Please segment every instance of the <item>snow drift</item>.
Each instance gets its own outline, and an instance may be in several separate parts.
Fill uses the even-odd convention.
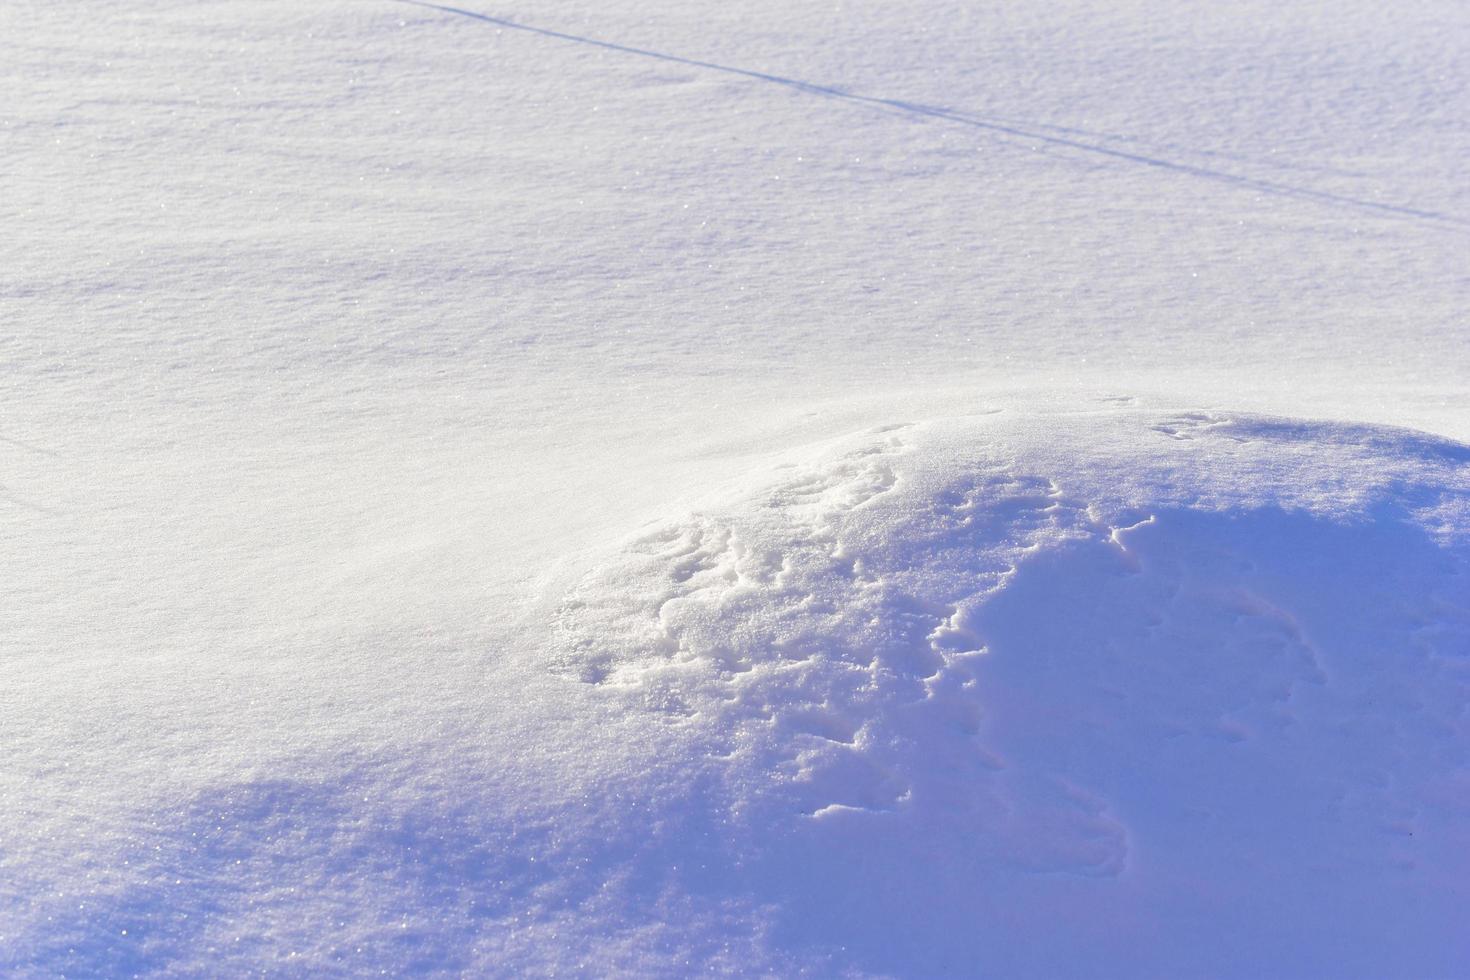
[[[555,669],[666,729],[688,749],[680,779],[706,788],[743,883],[788,921],[791,939],[816,940],[876,971],[1078,971],[1082,963],[1142,964],[1161,970],[1449,969],[1463,953],[1445,900],[1467,869],[1466,682],[1470,677],[1470,585],[1465,566],[1470,449],[1405,432],[1275,419],[1121,413],[1026,419],[1002,413],[973,419],[891,424],[779,462],[726,500],[642,532],[574,587],[556,612]]]
[[[1470,856],[1470,447],[1399,429],[1115,408],[1058,414],[1015,410],[891,425],[757,459],[748,476],[588,557],[524,617],[522,657],[499,657],[477,687],[449,696],[442,720],[419,707],[390,750],[361,746],[212,783],[184,799],[144,799],[111,820],[130,829],[36,865],[18,864],[0,965],[22,975],[196,972],[202,955],[221,972],[723,973],[956,975],[1457,973],[1469,960],[1458,899]],[[465,697],[486,702],[487,727],[467,728]]]

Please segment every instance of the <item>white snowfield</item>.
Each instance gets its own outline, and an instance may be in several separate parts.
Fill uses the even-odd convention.
[[[0,892],[0,975],[24,977],[347,976],[1458,977],[1470,972],[1470,9],[1461,2],[1026,3],[425,3],[397,0],[47,4],[0,5]]]

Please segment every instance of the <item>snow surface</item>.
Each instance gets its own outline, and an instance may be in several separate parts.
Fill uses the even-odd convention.
[[[842,3],[443,5],[384,0],[83,5],[18,2],[0,7],[0,559],[0,972],[24,977],[162,975],[1465,976],[1470,962],[1470,342],[1470,12],[1463,3]]]

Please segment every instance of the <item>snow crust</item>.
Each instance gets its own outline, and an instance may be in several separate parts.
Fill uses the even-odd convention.
[[[0,12],[0,726],[0,974],[28,977],[164,975],[1459,976],[1470,972],[1463,908],[1469,844],[1470,278],[1470,23],[1461,0],[1190,3],[662,3],[160,2],[85,6],[21,1]]]
[[[1464,951],[1449,909],[1430,910],[1465,874],[1466,695],[1470,695],[1470,584],[1463,516],[1470,499],[1470,447],[1390,431],[1263,418],[1114,412],[1036,420],[1007,416],[885,425],[779,463],[732,500],[647,529],[573,587],[556,612],[555,667],[693,746],[679,780],[702,784],[740,879],[774,907],[784,936],[823,940],[867,970],[916,974],[1073,971],[1084,957],[1099,969],[1319,972],[1450,971]],[[1051,934],[1061,909],[1078,917],[1071,938]],[[1236,928],[1255,938],[1241,950]]]

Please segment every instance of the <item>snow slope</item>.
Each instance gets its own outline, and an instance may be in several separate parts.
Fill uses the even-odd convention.
[[[1470,571],[1464,521],[1470,502],[1470,447],[1390,431],[1189,413],[1094,412],[1087,415],[890,424],[773,467],[773,478],[725,503],[646,530],[571,590],[557,612],[557,667],[683,742],[679,781],[710,784],[698,807],[682,802],[665,818],[717,824],[739,881],[770,905],[784,939],[827,942],[866,969],[897,973],[1193,972],[1452,975],[1468,951],[1451,900],[1467,870],[1466,729],[1470,674]],[[1070,935],[1055,935],[1056,915],[1067,913]]]
[[[1029,4],[459,4],[170,0],[144,7],[17,3],[0,8],[0,228],[0,971],[21,976],[475,974],[1454,976],[1470,970],[1460,911],[1467,868],[1470,475],[1469,20],[1461,3]]]

